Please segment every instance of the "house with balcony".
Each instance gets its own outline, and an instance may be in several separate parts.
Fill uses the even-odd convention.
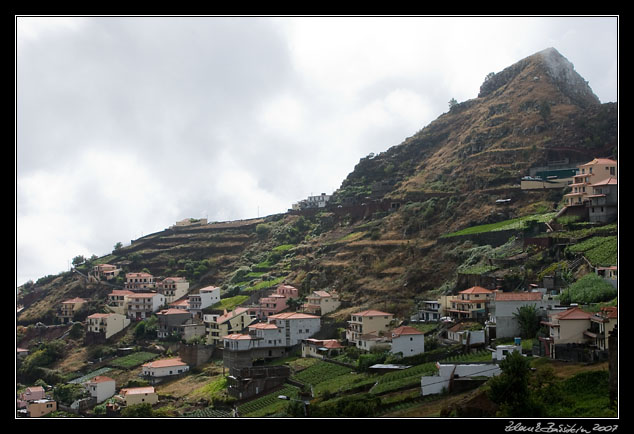
[[[111,280],[118,276],[121,270],[114,265],[110,264],[100,264],[93,266],[92,271],[90,277],[97,281],[106,280],[106,281]]]
[[[77,297],[63,301],[60,305],[57,316],[59,320],[62,324],[68,323],[72,321],[75,314],[87,300]]]
[[[156,292],[140,292],[128,297],[128,306],[127,315],[130,319],[137,320],[142,320],[149,317],[160,309],[165,303],[164,295]]]
[[[442,316],[441,302],[438,300],[427,300],[422,302],[422,305],[420,305],[417,312],[411,316],[411,321],[434,322],[439,321]]]
[[[108,294],[108,299],[107,303],[108,309],[116,313],[125,315],[127,313],[128,297],[136,294],[132,291],[128,290],[115,290]]]
[[[270,316],[279,313],[287,308],[287,296],[275,293],[269,296],[260,298],[257,304],[248,307],[250,315],[260,320],[266,320]]]
[[[189,298],[187,297],[182,299],[181,299],[168,304],[168,308],[172,309],[189,310]]]
[[[256,304],[249,306],[249,314],[254,317],[260,320],[265,320],[270,316],[281,312],[288,308],[288,299],[295,299],[299,297],[299,293],[298,289],[290,285],[283,284],[278,286],[273,293],[265,297],[261,297]]]
[[[595,313],[590,319],[590,328],[584,332],[587,339],[588,344],[593,347],[603,351],[609,349],[609,335],[618,323],[618,311],[617,307],[602,307],[599,312]]]
[[[194,337],[205,336],[206,332],[206,326],[200,321],[195,319],[190,312],[180,309],[169,308],[157,312],[158,325],[157,336],[160,339],[164,339],[174,335],[186,341]]]
[[[87,317],[85,323],[85,340],[87,344],[105,343],[107,339],[115,335],[125,329],[130,323],[130,319],[124,315],[116,313],[96,313]]]
[[[578,167],[578,173],[573,177],[573,183],[570,184],[571,192],[565,195],[566,203],[567,206],[576,206],[583,205],[588,201],[592,191],[591,186],[602,182],[610,178],[616,179],[618,166],[617,161],[605,158],[596,158],[591,161]]]
[[[616,177],[611,177],[590,186],[592,191],[588,197],[589,201],[587,205],[588,209],[589,222],[610,223],[616,221],[618,216],[618,183]]]
[[[302,353],[302,357],[312,357],[321,359],[333,357],[341,353],[345,348],[337,339],[321,339],[309,338],[302,340],[302,346],[301,344]]]
[[[26,388],[23,392],[18,395],[17,402],[17,408],[26,408],[29,402],[45,399],[46,397],[46,393],[45,389],[41,386],[32,386]]]
[[[238,307],[230,312],[224,311],[223,315],[211,314],[207,314],[203,315],[203,320],[206,326],[207,339],[207,343],[211,345],[221,345],[223,342],[223,337],[228,335],[242,332],[250,325],[257,320],[249,314],[248,308]]]
[[[202,319],[202,310],[219,302],[220,302],[220,287],[208,286],[199,290],[198,294],[190,294],[188,297],[188,302],[189,304],[188,309],[192,316],[199,319]]]
[[[449,297],[448,300],[450,306],[447,310],[448,315],[453,319],[473,319],[486,318],[488,314],[489,304],[493,298],[495,292],[479,286],[475,286],[459,292],[457,296]]]
[[[189,282],[183,277],[168,277],[156,283],[156,291],[164,295],[165,299],[168,304],[180,299],[186,295],[189,289]]]
[[[351,314],[351,318],[348,322],[348,326],[346,330],[346,338],[349,343],[358,346],[359,338],[363,335],[373,334],[378,336],[380,334],[387,333],[394,318],[394,314],[384,312],[376,310],[366,310]]]
[[[597,313],[586,312],[575,306],[563,311],[554,309],[548,314],[548,319],[541,322],[547,329],[546,336],[540,336],[539,340],[541,344],[540,351],[543,355],[554,359],[571,360],[579,360],[584,357],[595,357],[596,353],[588,352],[590,350],[601,352],[608,349],[608,333],[617,325],[617,308],[605,308]]]
[[[294,346],[311,337],[320,330],[321,324],[320,317],[298,312],[291,312],[270,316],[267,322],[261,322],[250,325],[247,333],[241,332],[223,336],[223,362],[225,367],[231,368],[252,366],[253,360],[261,359],[266,360],[287,356],[288,348]]]
[[[306,302],[302,305],[302,309],[304,312],[322,316],[338,309],[341,304],[338,294],[334,291],[327,291],[320,290],[316,291],[313,291],[310,295],[306,297]]]
[[[285,284],[281,284],[276,288],[275,293],[276,294],[284,296],[287,298],[298,298],[299,296],[299,290],[291,285]]]
[[[135,272],[131,273],[126,273],[126,281],[123,288],[136,292],[146,292],[149,290],[154,290],[156,287],[156,283],[154,278],[151,274],[143,272]]]
[[[269,324],[274,324],[280,329],[284,339],[283,346],[290,347],[299,344],[304,339],[311,337],[321,329],[321,317],[299,312],[287,312],[269,316],[268,320]]]

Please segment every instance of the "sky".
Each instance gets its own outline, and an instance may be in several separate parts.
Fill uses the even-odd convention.
[[[72,258],[108,255],[118,241],[127,246],[131,240],[162,230],[185,218],[207,218],[209,222],[256,218],[281,213],[308,196],[335,191],[361,158],[401,143],[447,111],[451,98],[461,102],[476,98],[485,76],[551,46],[568,59],[603,103],[618,101],[618,16],[497,17],[357,16],[15,16],[15,197],[16,285],[70,269]]]

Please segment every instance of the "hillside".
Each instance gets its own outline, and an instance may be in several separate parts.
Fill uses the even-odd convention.
[[[561,232],[545,233],[542,226],[561,208],[564,190],[520,190],[519,181],[531,168],[557,161],[581,164],[598,157],[617,158],[617,107],[615,103],[601,104],[583,78],[576,73],[571,63],[551,47],[485,78],[477,98],[453,105],[450,110],[398,145],[378,154],[361,158],[325,209],[300,211],[241,221],[173,227],[138,239],[102,258],[93,258],[71,272],[45,277],[20,289],[18,304],[24,307],[15,318],[19,328],[17,344],[27,346],[44,336],[35,323],[53,324],[58,303],[77,296],[91,300],[83,309],[84,316],[101,310],[108,293],[123,285],[123,276],[109,284],[88,282],[84,276],[93,264],[106,263],[119,265],[125,273],[145,270],[156,277],[185,276],[190,283],[191,294],[208,285],[220,286],[223,300],[240,295],[244,305],[283,281],[298,288],[302,297],[317,289],[334,289],[341,295],[342,307],[328,316],[336,324],[344,323],[352,312],[373,308],[390,312],[407,320],[419,301],[453,293],[474,285],[495,286],[508,291],[539,282],[547,269],[559,270],[583,250],[557,250],[524,245],[523,238],[536,235],[563,239],[570,244],[596,236],[606,238],[609,262],[616,256],[617,224],[590,228],[567,221]],[[185,391],[175,388],[169,392],[176,402],[192,391],[197,398],[205,381],[217,380],[218,366],[212,365],[199,374],[200,382],[188,379]],[[57,368],[67,374],[89,368],[87,349],[71,344],[72,360],[58,362]],[[574,280],[590,271],[589,265],[577,265],[570,272]],[[487,224],[477,235],[461,235],[457,231]],[[135,343],[131,331],[121,340],[121,346]],[[503,204],[495,203],[499,199],[511,199]],[[51,332],[50,340],[61,334]]]

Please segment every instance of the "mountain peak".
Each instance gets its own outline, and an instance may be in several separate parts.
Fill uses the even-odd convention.
[[[518,78],[532,80],[538,80],[543,75],[559,90],[561,94],[569,99],[571,103],[584,107],[589,105],[600,104],[598,97],[594,94],[587,81],[576,72],[572,63],[562,55],[554,47],[549,47],[523,59],[495,74],[488,76],[480,88],[479,97],[486,97],[497,93]]]

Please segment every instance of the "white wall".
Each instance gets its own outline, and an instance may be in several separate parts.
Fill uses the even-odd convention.
[[[403,335],[399,337],[392,339],[391,353],[397,353],[401,352],[405,358],[406,357],[416,355],[424,352],[424,335],[423,334],[419,335]]]

